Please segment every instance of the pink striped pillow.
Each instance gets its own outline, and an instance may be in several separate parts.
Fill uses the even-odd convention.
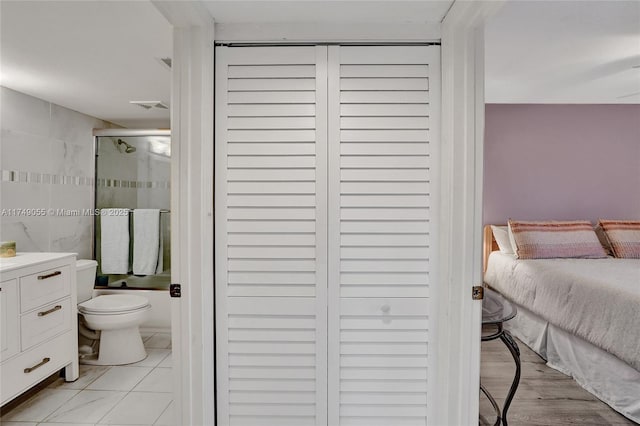
[[[519,259],[567,258],[606,258],[606,252],[599,241],[591,223],[587,221],[568,221],[530,222],[509,220],[509,229],[513,236],[516,245],[515,250]]]
[[[615,257],[620,258],[629,258],[640,259],[640,221],[630,221],[604,220],[600,219],[598,223],[598,227],[602,228],[609,242]]]

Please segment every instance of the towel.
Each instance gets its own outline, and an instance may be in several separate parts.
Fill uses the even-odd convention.
[[[159,231],[159,247],[158,260],[156,269],[155,273],[158,274],[162,273],[164,269],[163,261],[164,259],[164,247],[163,243],[164,239],[164,234],[163,236],[164,229],[162,226],[162,220],[164,215],[160,214],[159,221],[160,230]]]
[[[129,230],[129,213],[128,209],[102,209],[100,218],[101,230],[101,272],[104,274],[127,274],[129,270],[129,243],[130,239]]]
[[[133,215],[133,228],[134,232],[133,245],[133,275],[151,275],[155,274],[157,269],[159,256],[161,256],[160,247],[160,209],[135,209]]]

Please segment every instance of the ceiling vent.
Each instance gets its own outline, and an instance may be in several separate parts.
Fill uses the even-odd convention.
[[[130,104],[133,104],[138,106],[144,109],[149,110],[154,108],[159,109],[169,109],[168,105],[161,101],[129,101]]]

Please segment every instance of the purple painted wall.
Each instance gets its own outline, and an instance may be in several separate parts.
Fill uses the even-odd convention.
[[[619,219],[640,219],[640,105],[555,105],[533,104],[486,104],[484,178],[484,223],[505,223],[510,218],[524,220],[561,220],[584,219],[596,222],[598,218]]]

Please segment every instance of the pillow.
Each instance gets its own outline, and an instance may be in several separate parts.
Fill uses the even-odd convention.
[[[508,234],[512,248],[512,249],[516,255],[517,258],[517,246],[511,227],[510,221],[509,219],[507,226],[508,230]]]
[[[492,232],[500,251],[501,252],[507,254],[515,254],[514,250],[512,246],[508,232],[508,226],[497,226],[491,225]]]
[[[599,241],[590,222],[586,221],[567,221],[529,222],[509,220],[509,227],[515,241],[515,251],[518,258],[523,259],[568,258],[604,258],[608,256]]]
[[[598,224],[595,229],[595,232],[601,244],[609,256],[614,256],[613,251],[613,250],[605,232],[602,228],[599,223]]]
[[[602,228],[610,245],[615,257],[620,258],[629,258],[640,259],[640,221],[630,221],[604,220],[600,219],[598,223],[598,227]]]

